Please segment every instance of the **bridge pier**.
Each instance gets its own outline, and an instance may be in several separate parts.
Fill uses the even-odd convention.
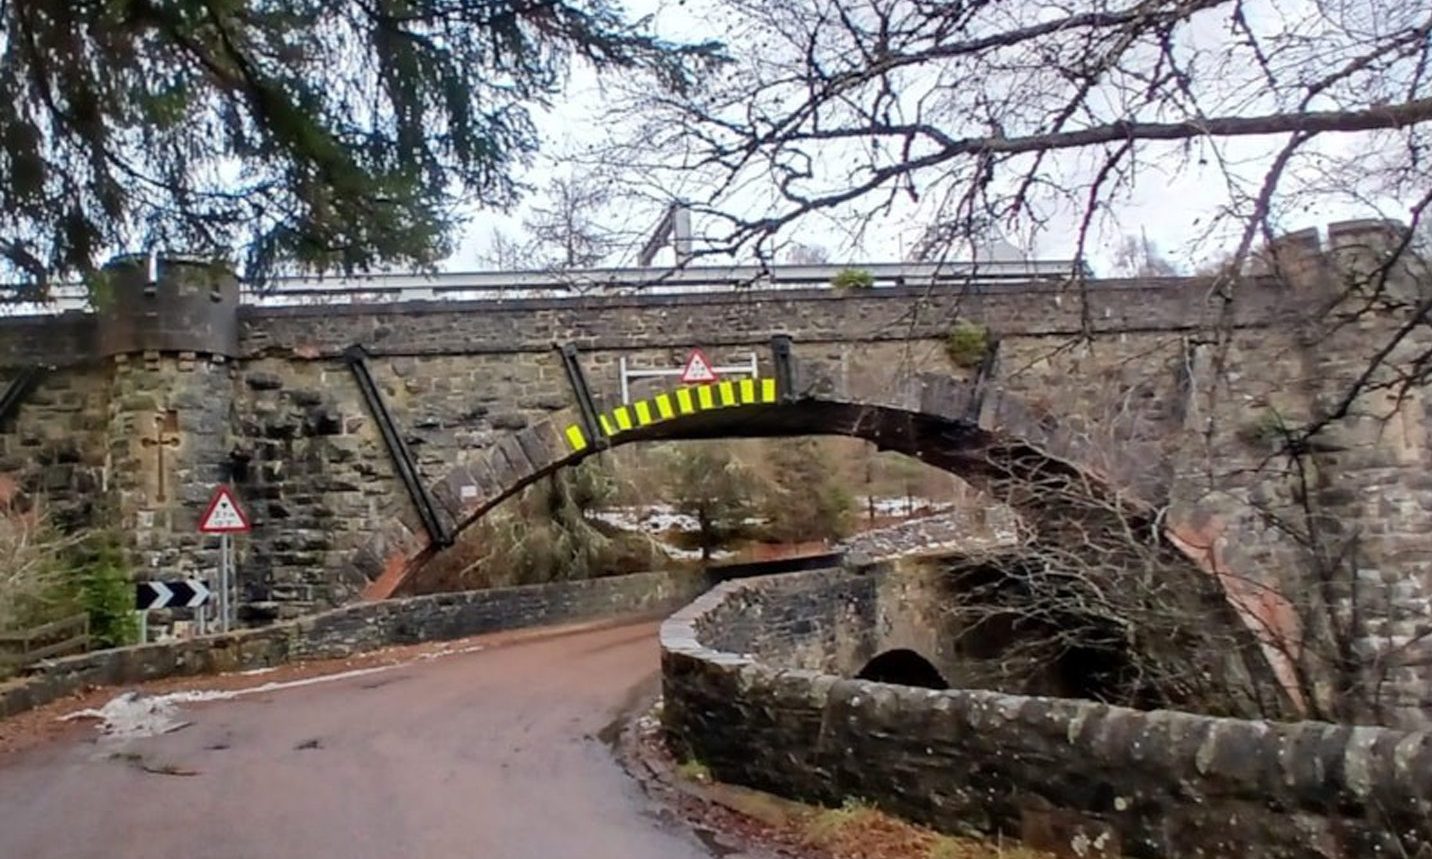
[[[235,358],[238,352],[237,321],[240,288],[231,269],[205,260],[165,256],[120,258],[106,267],[97,296],[98,360],[109,368],[108,409],[104,426],[105,508],[100,524],[116,528],[129,550],[140,578],[199,578],[217,586],[218,549],[216,539],[197,533],[197,523],[215,485],[229,481]]]

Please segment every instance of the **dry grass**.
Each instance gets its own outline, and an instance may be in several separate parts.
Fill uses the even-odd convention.
[[[942,834],[892,816],[858,800],[848,800],[842,807],[809,812],[802,824],[805,841],[835,859],[892,859],[914,857],[931,859],[1051,859],[1051,854],[1015,846]]]
[[[682,778],[704,785],[706,795],[724,807],[758,824],[776,842],[792,846],[791,854],[822,859],[1054,859],[1053,854],[995,840],[962,837],[943,834],[895,817],[859,800],[848,800],[839,808],[819,808],[750,789],[712,781],[706,767],[688,762],[677,770]]]

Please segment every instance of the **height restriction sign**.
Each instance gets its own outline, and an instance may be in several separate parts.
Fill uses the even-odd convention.
[[[221,534],[249,532],[250,524],[232,492],[227,486],[222,485],[216,488],[200,521],[199,530],[204,533]]]
[[[716,382],[718,378],[713,366],[701,349],[697,348],[690,353],[679,380],[684,384],[700,384]]]

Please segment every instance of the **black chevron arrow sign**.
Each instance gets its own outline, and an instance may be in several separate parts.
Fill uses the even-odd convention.
[[[154,581],[137,583],[136,600],[136,608],[142,611],[170,607],[199,607],[210,601],[211,593],[205,582],[197,580],[175,580],[173,581]]]

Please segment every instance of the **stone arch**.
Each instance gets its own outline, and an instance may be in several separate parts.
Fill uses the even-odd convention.
[[[1249,670],[1271,670],[1298,707],[1289,660],[1269,639],[1280,635],[1230,587],[1228,573],[1206,558],[1206,548],[1166,528],[1152,499],[1164,496],[1171,469],[1156,445],[1125,439],[1113,450],[1103,449],[1073,422],[1060,423],[997,386],[935,374],[915,374],[897,385],[851,382],[846,374],[823,375],[802,371],[789,390],[777,390],[774,379],[746,380],[674,391],[600,414],[599,440],[591,437],[577,409],[568,409],[503,437],[473,461],[453,468],[430,487],[452,533],[460,532],[501,501],[553,471],[578,462],[601,449],[640,441],[814,435],[841,435],[860,438],[950,471],[1013,508],[1041,540],[1099,553],[1106,564],[1131,551],[1126,536],[1130,531],[1159,534],[1159,550],[1173,569],[1182,567],[1214,581],[1226,604],[1256,640],[1264,665]],[[408,510],[379,525],[367,544],[356,553],[348,571],[367,599],[383,599],[437,551],[413,511]],[[1145,563],[1146,555],[1129,555],[1130,564]]]
[[[506,498],[552,471],[574,464],[604,447],[657,440],[834,435],[857,437],[912,456],[956,474],[1013,506],[1041,534],[1076,521],[1085,533],[1091,518],[1150,521],[1155,508],[1143,500],[1137,479],[1163,475],[1162,463],[1121,450],[1118,459],[1094,457],[1085,437],[1062,427],[1003,390],[934,373],[910,376],[902,386],[860,390],[817,375],[796,383],[794,391],[776,391],[775,379],[747,380],[675,390],[600,414],[602,439],[591,439],[576,409],[560,411],[529,427],[502,437],[473,461],[455,467],[430,486],[452,533],[458,533]],[[354,558],[352,574],[367,582],[365,597],[382,598],[436,551],[416,517],[408,510],[384,522]],[[1089,502],[1070,507],[1071,494],[1061,492],[1054,502],[1044,490],[1052,480],[1077,485]]]
[[[898,648],[882,652],[868,661],[856,675],[856,679],[937,690],[949,689],[949,684],[933,663],[917,652],[907,648]]]

